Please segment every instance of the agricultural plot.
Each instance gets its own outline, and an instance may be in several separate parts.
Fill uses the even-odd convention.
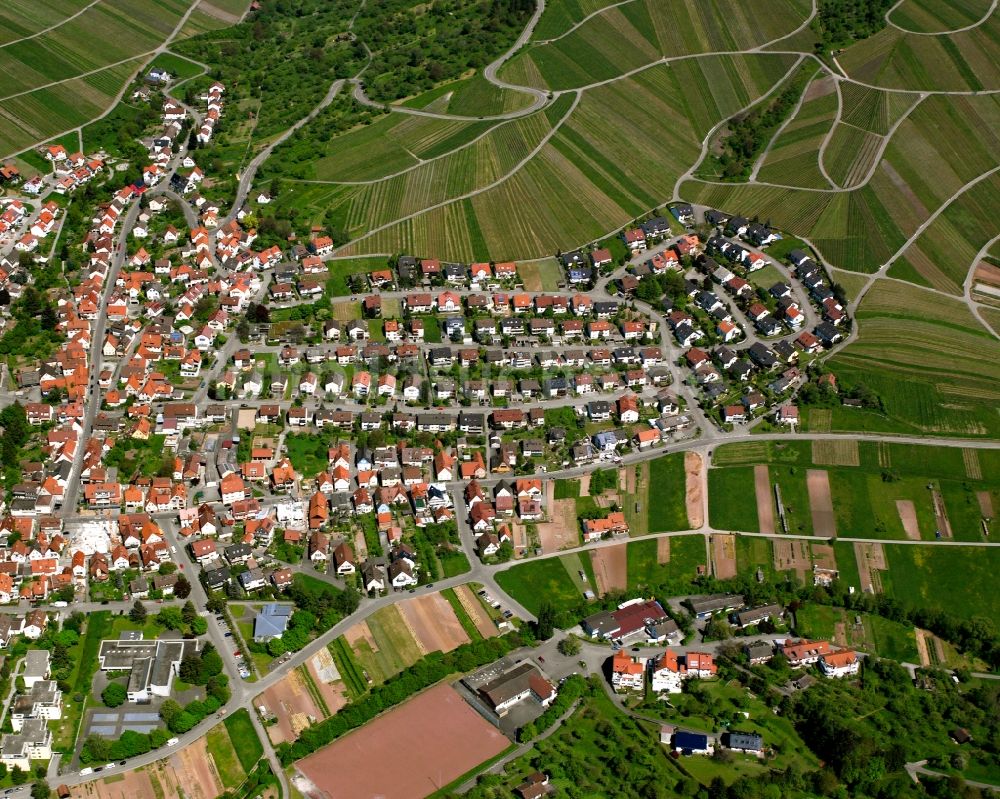
[[[901,4],[894,6],[888,16],[890,23],[908,31],[928,33],[940,33],[971,25],[981,20],[991,7],[989,0],[952,0],[945,4],[934,2],[930,0],[905,0]]]
[[[547,600],[559,611],[575,608],[583,602],[583,598],[559,558],[547,558],[518,564],[497,574],[497,582],[501,588],[532,614],[536,614],[543,600]]]
[[[858,614],[836,607],[806,604],[796,612],[796,633],[804,637],[827,639],[839,646],[851,647],[870,654],[889,658],[900,662],[919,663],[915,631],[913,627],[869,614]]]
[[[963,185],[995,167],[1000,159],[1000,140],[981,136],[979,131],[1000,126],[1000,105],[994,96],[930,96],[915,107],[897,129],[869,180],[855,190],[837,193],[803,190],[790,187],[737,184],[711,184],[693,180],[682,183],[680,193],[685,199],[736,213],[756,215],[791,233],[809,238],[830,265],[854,271],[873,272],[895,254],[927,218]]]
[[[714,529],[754,532],[760,531],[755,493],[754,467],[714,468],[709,470],[708,477],[709,507],[709,523]]]
[[[830,188],[830,184],[818,169],[817,153],[833,122],[836,113],[838,100],[834,82],[824,75],[813,80],[806,89],[801,106],[775,138],[758,173],[758,179],[765,182],[810,188]]]
[[[460,116],[495,116],[519,111],[529,106],[533,101],[533,95],[525,92],[500,88],[486,80],[480,72],[450,85],[443,111]]]
[[[598,81],[609,80],[667,57],[674,58],[709,52],[746,50],[788,35],[803,23],[808,15],[808,5],[800,0],[752,1],[718,0],[708,3],[687,4],[676,0],[638,0],[611,8],[591,17],[569,33],[549,43],[530,45],[501,68],[501,77],[512,83],[554,90],[562,90],[583,87]]]
[[[67,130],[85,124],[105,112],[128,79],[142,64],[145,59],[135,59],[88,75],[17,95],[4,100],[0,118],[4,123],[0,131],[0,154],[8,154],[20,151],[46,141]]]
[[[351,627],[345,634],[344,638],[351,648],[356,661],[374,683],[381,683],[418,660],[423,655],[419,644],[396,605],[380,609],[366,621]]]
[[[696,577],[699,567],[707,568],[708,562],[705,536],[698,534],[675,536],[670,539],[669,561],[662,562],[657,541],[653,539],[633,541],[628,544],[627,557],[627,586],[630,591],[642,588],[651,588],[671,583],[683,582],[687,584]]]
[[[843,103],[842,108],[841,121],[845,123],[880,136],[885,136],[896,121],[905,113],[917,96],[896,92],[888,92],[854,83],[842,82],[840,88]]]
[[[983,329],[964,305],[901,283],[879,282],[861,304],[858,314],[860,337],[828,362],[843,384],[865,383],[883,399],[884,413],[858,409],[834,408],[833,429],[918,433],[928,435],[994,436],[1000,433],[1000,420],[994,410],[1000,398],[1000,343]]]
[[[303,177],[329,182],[374,180],[420,164],[424,161],[451,153],[491,128],[494,123],[447,120],[398,113],[383,115],[371,124],[361,126],[330,140],[322,153],[307,162],[311,171]]]
[[[848,124],[841,123],[835,126],[826,149],[823,154],[825,169],[832,180],[841,188],[854,188],[864,181],[880,153],[884,138]]]
[[[997,88],[1000,82],[1000,19],[993,13],[976,27],[959,33],[931,36],[909,33],[890,26],[871,37],[855,44],[838,57],[838,63],[849,76],[862,82],[892,88],[917,90],[960,91],[977,91]]]
[[[607,0],[559,0],[559,2],[547,3],[545,9],[532,34],[531,41],[545,41],[563,35],[572,27],[578,24],[589,15],[599,12],[608,5]]]
[[[493,132],[456,154],[462,165],[449,158],[427,164],[401,177],[409,189],[393,180],[330,197],[345,228],[356,234],[394,215],[417,214],[400,223],[390,225],[346,248],[349,253],[414,251],[437,253],[446,258],[470,259],[486,255],[498,259],[540,256],[596,239],[661,201],[673,177],[682,173],[697,156],[699,142],[714,124],[749,104],[780,79],[794,62],[794,56],[714,56],[651,68],[639,74],[587,91],[561,123],[571,97],[560,98],[553,107],[497,129],[497,134],[535,125],[534,135],[517,170],[506,148],[495,145]],[[474,184],[491,187],[460,203],[443,199],[471,189],[477,172],[493,169]],[[451,182],[438,179],[429,191],[424,185],[427,171],[450,170]],[[686,87],[703,84],[709,89],[693,95]],[[497,147],[481,158],[474,153],[482,147]],[[559,126],[546,144],[542,139],[551,129],[548,125]],[[445,203],[420,214],[416,211],[435,202]],[[633,114],[637,103],[645,109],[642,115]],[[513,170],[506,175],[493,164]]]
[[[997,192],[1000,187],[1000,175],[994,174],[971,187],[957,198],[936,218],[904,252],[900,260],[890,268],[889,275],[901,277],[951,294],[961,295],[968,271],[976,266],[975,261],[978,252],[993,236],[993,223]]]

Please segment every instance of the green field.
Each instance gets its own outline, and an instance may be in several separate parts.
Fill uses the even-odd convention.
[[[670,537],[670,555],[668,563],[659,564],[657,558],[657,541],[653,539],[633,541],[628,544],[627,557],[627,583],[630,590],[652,589],[658,586],[688,584],[694,579],[698,566],[706,565],[706,549],[705,536],[698,534]]]
[[[858,442],[856,451],[858,466],[831,465],[840,445],[850,442],[794,442],[762,441],[718,446],[713,455],[714,468],[709,471],[709,505],[711,525],[718,529],[758,531],[753,469],[749,464],[769,464],[770,482],[780,485],[791,533],[812,534],[811,510],[806,485],[806,473],[811,467],[825,470],[828,474],[838,536],[903,540],[907,538],[897,501],[911,501],[915,511],[921,540],[934,540],[938,528],[930,486],[940,492],[954,539],[961,541],[984,541],[979,494],[988,494],[994,509],[1000,506],[1000,459],[994,450],[964,452],[961,448],[866,442]]]
[[[839,65],[849,76],[862,82],[898,89],[953,91],[976,91],[997,86],[1000,75],[996,54],[1000,37],[1000,21],[994,13],[986,18],[982,24],[962,33],[931,36],[907,32],[889,25],[873,36],[855,44],[838,56]],[[904,24],[919,26],[939,24],[951,27],[947,22],[971,16],[967,13],[947,15],[949,20],[931,21],[926,13],[904,13]],[[912,9],[915,4],[911,2],[907,5]]]
[[[406,625],[397,607],[391,606],[379,610],[367,619],[367,626],[375,643],[374,648],[367,640],[361,639],[356,642],[353,650],[354,656],[360,666],[366,671],[374,683],[382,683],[416,661],[421,657],[420,649]]]
[[[708,475],[709,509],[709,523],[714,529],[754,532],[759,532],[756,498],[754,487],[754,471],[751,466],[744,467],[716,468],[710,469]]]
[[[224,723],[237,755],[244,770],[249,773],[263,755],[263,747],[250,719],[248,711],[244,708],[240,708],[228,717]]]
[[[234,788],[239,786],[245,778],[245,772],[241,765],[235,749],[226,728],[222,723],[208,731],[206,738],[206,746],[218,771],[221,782],[227,788]]]
[[[1000,595],[994,590],[996,573],[1000,566],[1000,557],[995,549],[898,545],[885,547],[889,568],[887,574],[891,581],[891,595],[905,605],[919,606],[939,609],[962,618],[978,616],[996,619],[1000,613]]]
[[[650,461],[649,491],[648,496],[648,531],[658,532],[684,530],[690,527],[685,503],[686,483],[684,464],[685,457],[684,453],[675,453]]]
[[[497,573],[496,578],[500,587],[532,614],[536,614],[543,600],[549,601],[558,610],[574,609],[584,601],[582,595],[559,558],[546,558],[519,564]]]
[[[1000,342],[985,331],[964,304],[896,282],[879,281],[863,301],[858,312],[860,337],[828,362],[842,385],[865,384],[881,397],[886,412],[836,407],[833,412],[833,429],[972,437],[1000,435],[1000,417],[995,408],[1000,396],[996,383],[1000,375]]]
[[[899,5],[894,7],[889,15],[889,20],[895,25],[908,31],[927,33],[939,33],[970,26],[978,22],[990,10],[990,3],[985,0],[953,0],[945,5],[928,0],[906,0]]]

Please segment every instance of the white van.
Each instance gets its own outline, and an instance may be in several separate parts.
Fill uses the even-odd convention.
[[[175,737],[172,737],[174,738],[170,738],[166,743],[166,746],[171,747],[176,746],[179,742],[179,738]]]
[[[88,767],[83,769],[79,772],[80,777],[81,776],[85,776],[89,775],[93,773],[93,769],[90,767]]]

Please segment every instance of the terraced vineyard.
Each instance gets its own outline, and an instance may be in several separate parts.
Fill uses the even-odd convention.
[[[969,181],[993,168],[1000,160],[1000,138],[982,132],[995,130],[1000,122],[1000,104],[994,96],[955,96],[935,95],[923,100],[897,129],[867,183],[847,192],[834,193],[748,184],[710,184],[688,181],[681,186],[681,194],[687,199],[735,212],[756,214],[795,234],[809,238],[830,264],[854,271],[872,272],[892,256],[933,212]],[[828,169],[838,151],[826,153]],[[842,148],[845,164],[851,153],[850,148]],[[979,222],[989,229],[989,219],[979,216]]]
[[[840,67],[852,78],[865,83],[884,87],[914,90],[975,91],[1000,88],[1000,15],[994,13],[982,24],[964,32],[931,36],[905,32],[890,25],[872,37],[855,44],[837,58]],[[935,2],[935,7],[948,5]]]
[[[916,94],[896,92],[888,92],[847,82],[841,83],[842,108],[841,121],[881,136],[888,134],[892,126],[910,107],[917,98]]]
[[[827,173],[837,186],[844,188],[851,188],[861,185],[881,152],[882,137],[845,123],[838,123],[832,132],[824,156],[824,163]]]
[[[394,214],[401,216],[498,181],[495,185],[459,203],[435,209],[382,230],[350,247],[348,253],[434,252],[456,258],[540,256],[596,238],[668,197],[675,179],[697,158],[698,144],[714,125],[753,101],[785,75],[797,59],[791,55],[702,57],[650,68],[630,77],[587,90],[564,121],[560,121],[574,98],[564,94],[547,111],[501,125],[467,149],[382,183],[329,194],[325,201],[341,207],[345,229],[376,228]],[[507,174],[555,125],[558,132],[518,169]],[[686,91],[690,84],[707,86],[701,94]],[[640,116],[632,113],[637,106],[645,110]]]
[[[950,0],[946,4],[932,0],[906,0],[891,10],[889,17],[891,23],[909,31],[929,33],[945,32],[974,24],[980,20],[989,9],[991,4],[988,0]]]
[[[675,0],[636,0],[630,3],[610,8],[592,17],[570,33],[550,43],[529,46],[503,67],[499,75],[508,82],[555,90],[576,88],[623,75],[666,57],[688,56],[703,53],[748,50],[789,34],[808,18],[809,4],[800,0],[713,0],[691,4]]]
[[[797,112],[777,135],[758,173],[759,181],[809,188],[832,188],[830,184],[820,171],[818,161],[818,152],[831,127],[836,114],[838,101],[834,83],[828,76],[815,78],[804,93],[803,101]]]
[[[169,36],[193,0],[165,0],[154,4],[138,0],[102,0],[90,6],[81,2],[60,2],[30,7],[12,26],[1,26],[7,42],[0,42],[0,73],[4,74],[0,137],[0,156],[15,153],[86,122],[106,111],[127,80],[146,62],[147,56]],[[4,20],[27,4],[19,2],[6,4],[0,16]],[[20,30],[22,39],[9,34]],[[101,41],[101,47],[93,46],[96,39]]]

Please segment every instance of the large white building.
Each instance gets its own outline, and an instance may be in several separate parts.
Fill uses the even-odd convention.
[[[55,680],[44,680],[34,683],[29,692],[16,697],[13,704],[11,714],[11,721],[13,732],[20,732],[27,720],[38,718],[49,720],[56,720],[61,718],[61,700],[62,694]]]
[[[19,732],[4,735],[0,741],[0,761],[6,765],[9,771],[16,767],[26,772],[31,769],[31,761],[46,760],[50,759],[52,755],[52,736],[45,719],[41,718],[26,719]]]
[[[838,678],[858,674],[860,663],[856,653],[852,650],[841,650],[834,653],[824,655],[820,658],[819,665],[824,675],[829,678]]]
[[[100,667],[104,671],[130,671],[127,687],[128,702],[139,703],[148,703],[154,696],[169,697],[174,677],[178,675],[181,662],[184,656],[198,652],[199,642],[195,640],[163,640],[145,641],[139,632],[135,637],[130,636],[123,640],[103,640],[99,652]]]

